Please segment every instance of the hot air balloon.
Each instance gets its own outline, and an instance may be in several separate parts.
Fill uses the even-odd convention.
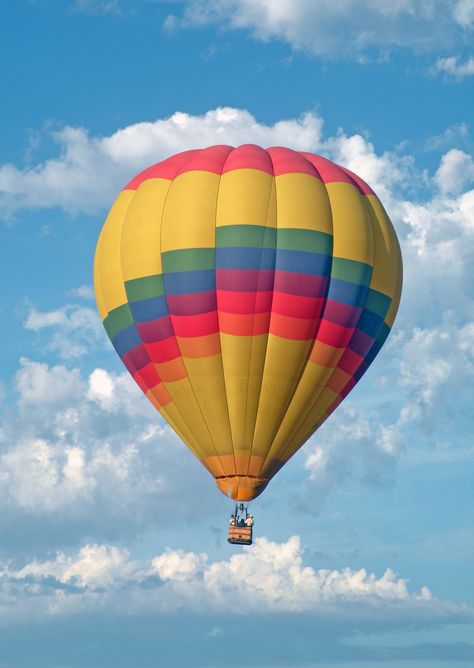
[[[220,145],[176,154],[142,171],[120,192],[101,231],[96,250],[94,276],[97,305],[108,336],[131,375],[159,412],[215,479],[220,490],[238,503],[251,501],[263,491],[271,479],[340,404],[374,360],[389,332],[398,309],[402,278],[402,264],[398,240],[384,208],[371,188],[359,176],[319,155],[278,147],[263,149],[255,145],[230,146]]]

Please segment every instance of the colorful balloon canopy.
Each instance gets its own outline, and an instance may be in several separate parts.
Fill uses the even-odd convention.
[[[355,174],[317,155],[279,147],[264,149],[252,144],[235,148],[221,145],[177,154],[140,172],[122,191],[112,207],[98,240],[95,262],[95,288],[98,307],[107,332],[118,354],[136,382],[168,423],[215,478],[220,489],[235,500],[251,500],[260,494],[274,475],[329,416],[360,379],[383,345],[397,312],[402,280],[402,262],[397,238],[385,210],[371,188]]]

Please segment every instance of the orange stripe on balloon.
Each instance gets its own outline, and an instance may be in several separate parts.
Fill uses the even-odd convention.
[[[345,386],[348,382],[350,380],[351,376],[339,368],[335,368],[334,372],[331,375],[326,386],[338,393],[340,393]]]
[[[314,337],[315,325],[314,319],[294,318],[278,314],[273,312],[270,325],[270,332],[276,336],[292,340],[310,340]]]
[[[265,313],[261,314],[234,314],[223,312],[219,314],[219,320],[220,332],[240,336],[249,336],[269,333],[269,314]]]
[[[345,350],[342,348],[336,348],[317,340],[314,344],[310,357],[310,361],[325,367],[334,368]]]
[[[177,339],[180,350],[183,357],[194,358],[213,356],[220,353],[220,337],[218,332],[207,336],[190,338],[180,337]]]
[[[170,403],[171,403],[172,399],[169,393],[163,383],[159,383],[159,384],[149,390],[146,394],[150,401],[155,405],[159,404],[159,407],[164,407]]]
[[[181,357],[173,360],[156,365],[157,372],[158,372],[163,382],[174,382],[182,379],[187,377],[187,372]]]

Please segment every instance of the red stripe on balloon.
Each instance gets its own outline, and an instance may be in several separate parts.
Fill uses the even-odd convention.
[[[151,388],[157,385],[160,381],[159,376],[153,364],[151,362],[144,367],[136,371],[133,376],[135,380],[145,394]]]
[[[321,181],[320,177],[314,166],[309,162],[305,156],[300,153],[284,147],[280,147],[271,147],[266,149],[272,160],[275,176],[276,176],[288,173],[302,173],[310,175]]]
[[[273,166],[272,161],[267,151],[256,145],[252,144],[244,144],[234,149],[228,156],[222,171],[222,174],[239,169],[256,169],[267,173],[273,176]]]
[[[289,316],[295,318],[311,318],[315,320],[320,318],[322,309],[325,301],[323,297],[308,297],[283,293],[276,291],[273,294],[272,312],[285,316]]]
[[[158,342],[150,343],[146,344],[146,348],[152,362],[159,363],[167,362],[180,356],[180,350],[175,337],[173,336]]]
[[[208,335],[217,332],[219,329],[219,323],[217,315],[217,312],[215,312],[186,316],[171,316],[172,325],[176,336],[187,337],[198,337]]]
[[[232,146],[224,145],[216,145],[195,152],[181,167],[177,175],[192,171],[206,171],[217,174],[221,174],[225,163],[229,155],[235,151]]]
[[[272,303],[272,291],[244,292],[217,290],[217,303],[219,312],[225,312],[238,314],[261,313],[270,311]]]
[[[354,327],[344,327],[323,319],[320,325],[317,336],[318,341],[320,341],[328,345],[338,348],[345,348],[349,342],[354,332]]]
[[[301,153],[316,169],[324,183],[339,182],[343,182],[353,184],[352,180],[349,175],[344,172],[339,166],[332,162],[321,156],[305,152]]]
[[[153,178],[160,178],[172,180],[176,175],[182,166],[195,154],[200,151],[196,149],[176,154],[165,160],[157,163],[144,170],[137,175],[125,186],[124,190],[135,190],[146,180]]]

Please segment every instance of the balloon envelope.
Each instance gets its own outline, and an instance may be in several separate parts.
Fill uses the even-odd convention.
[[[358,176],[322,157],[278,147],[265,150],[254,145],[216,146],[177,154],[141,172],[122,191],[112,207],[98,240],[94,276],[97,304],[108,335],[129,372],[160,413],[215,478],[220,489],[235,500],[251,500],[260,494],[272,477],[330,415],[363,375],[386,339],[398,308],[402,277],[401,255],[395,232],[377,196]]]

